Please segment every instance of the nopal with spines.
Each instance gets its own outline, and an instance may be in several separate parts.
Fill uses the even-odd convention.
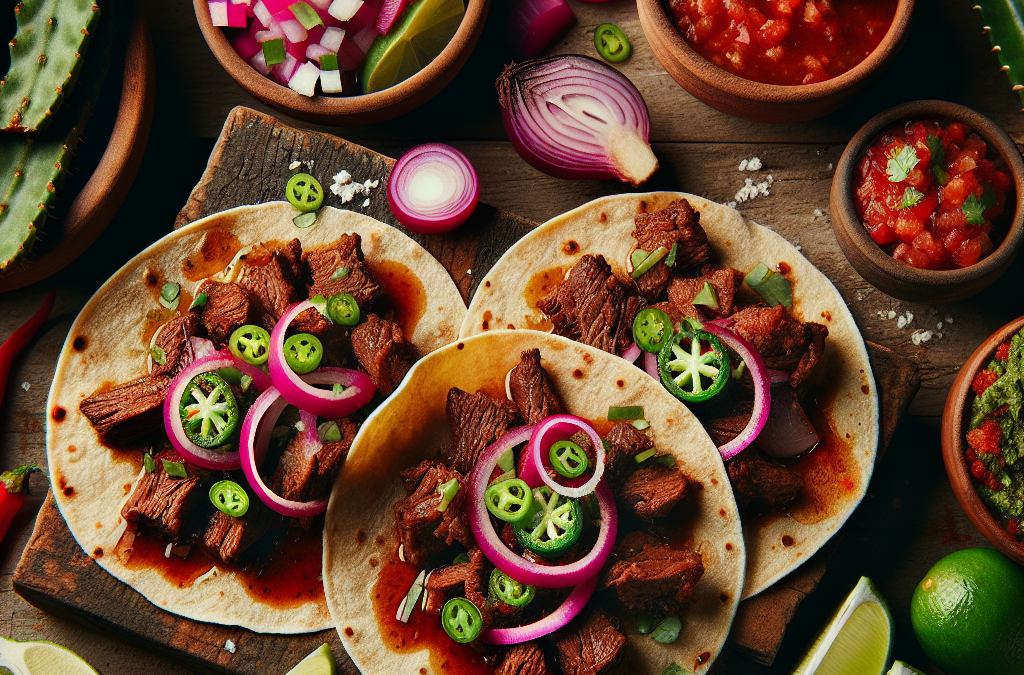
[[[1019,0],[975,0],[974,9],[980,12],[984,27],[984,33],[988,35],[992,45],[992,49],[997,55],[1002,71],[1006,73],[1012,88],[1024,103],[1024,7]]]

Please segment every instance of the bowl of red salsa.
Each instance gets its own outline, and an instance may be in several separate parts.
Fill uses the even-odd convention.
[[[879,74],[897,53],[906,35],[914,0],[695,0],[637,0],[642,29],[662,67],[686,90],[710,106],[737,117],[768,122],[794,122],[816,118],[834,111]]]
[[[916,101],[885,111],[868,122],[851,140],[836,166],[830,197],[832,227],[849,262],[867,280],[890,296],[934,304],[958,300],[979,292],[1006,271],[1024,240],[1024,214],[1018,196],[1024,189],[1024,162],[1012,139],[992,120],[963,106],[943,101]]]

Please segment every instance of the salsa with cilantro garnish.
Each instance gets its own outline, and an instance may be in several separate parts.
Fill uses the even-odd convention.
[[[972,382],[974,395],[966,439],[965,456],[979,494],[995,515],[1002,518],[1002,524],[1017,541],[1024,541],[1024,329],[1019,333],[998,347],[994,358],[985,369],[979,371]]]
[[[897,260],[913,267],[925,269],[948,270],[971,266],[991,253],[998,237],[993,221],[1002,214],[1008,191],[1012,184],[1007,168],[999,156],[992,157],[986,141],[964,124],[928,120],[899,124],[882,133],[860,157],[854,184],[854,203],[862,222],[874,241]]]

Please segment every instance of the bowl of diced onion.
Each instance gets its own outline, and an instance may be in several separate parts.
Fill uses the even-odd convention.
[[[215,57],[230,75],[255,98],[291,116],[316,123],[336,125],[368,124],[383,121],[414,109],[438,93],[465,64],[483,29],[490,0],[339,0],[193,0],[199,26]],[[436,57],[424,53],[423,44],[435,45]]]

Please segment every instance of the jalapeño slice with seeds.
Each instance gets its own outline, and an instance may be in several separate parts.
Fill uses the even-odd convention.
[[[723,391],[731,375],[729,354],[717,337],[701,330],[688,329],[679,331],[664,346],[658,356],[658,368],[663,385],[675,396],[686,403],[702,403],[710,400]]]
[[[575,478],[584,474],[589,466],[589,462],[585,451],[577,444],[571,441],[564,440],[553,443],[549,450],[549,459],[554,470],[560,475],[567,478]]]
[[[522,546],[544,557],[557,557],[564,554],[578,541],[583,529],[584,514],[578,500],[567,498],[545,487],[534,489],[532,515],[527,517],[522,525],[513,525],[516,538]]]
[[[488,511],[496,517],[505,522],[516,523],[521,521],[529,514],[533,501],[533,496],[529,487],[523,480],[513,478],[492,484],[485,490],[484,499]]]
[[[243,325],[234,331],[229,338],[229,349],[233,355],[252,365],[258,366],[268,362],[269,356],[270,334],[260,326],[252,325]]]
[[[328,318],[336,324],[347,326],[354,326],[358,324],[361,316],[360,308],[354,297],[346,293],[340,293],[328,297],[326,310]]]
[[[537,587],[519,582],[504,573],[495,567],[490,576],[489,583],[489,592],[491,597],[513,607],[523,607],[527,605],[534,599]]]
[[[442,626],[447,634],[455,641],[459,643],[468,643],[474,641],[483,631],[483,621],[481,613],[474,603],[465,598],[457,597],[448,600],[442,608],[441,617]]]
[[[307,374],[317,369],[323,357],[323,347],[321,341],[314,335],[307,333],[299,333],[286,338],[284,345],[284,354],[286,362],[291,369],[298,374]]]
[[[615,24],[607,23],[599,25],[595,30],[594,39],[595,46],[600,56],[609,62],[616,63],[622,62],[629,58],[633,51],[631,43],[621,29]]]
[[[314,177],[305,173],[297,173],[288,180],[286,187],[286,196],[288,200],[295,208],[304,213],[317,211],[323,203],[324,195],[322,186]]]
[[[643,351],[655,353],[659,352],[673,334],[674,327],[669,315],[663,310],[648,307],[642,310],[636,315],[633,325],[633,331],[634,341]]]
[[[198,446],[206,448],[215,448],[225,444],[239,424],[239,410],[237,400],[229,384],[221,377],[214,373],[201,373],[192,379],[187,386],[179,404],[179,414],[186,437]]]
[[[249,508],[249,497],[246,491],[236,482],[229,480],[222,480],[212,485],[209,494],[210,500],[217,509],[229,516],[237,517],[243,516]]]

